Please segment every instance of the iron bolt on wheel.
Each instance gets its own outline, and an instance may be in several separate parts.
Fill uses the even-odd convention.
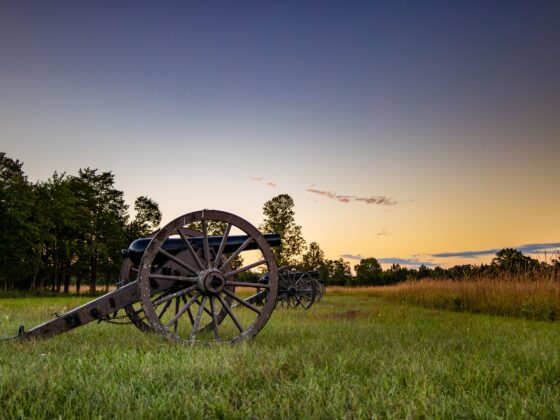
[[[230,213],[216,210],[203,210],[184,215],[172,221],[157,233],[148,245],[141,260],[138,276],[138,291],[143,311],[152,328],[166,338],[189,344],[200,342],[212,343],[219,342],[233,343],[253,337],[263,328],[273,311],[278,289],[278,272],[270,245],[259,231],[247,221]],[[269,282],[265,285],[254,282],[237,281],[237,275],[256,268],[269,272]],[[250,302],[250,298],[259,289],[266,288],[267,300],[260,308]],[[246,251],[254,262],[243,264],[238,268],[233,268],[232,263],[238,261],[240,253]],[[208,235],[209,229],[216,225],[223,226],[224,233],[221,237]],[[192,234],[192,226],[201,226],[202,235],[196,236]],[[181,244],[171,251],[164,244]]]

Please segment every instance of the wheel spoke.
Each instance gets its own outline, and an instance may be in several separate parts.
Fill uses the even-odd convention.
[[[255,306],[248,302],[238,297],[238,296],[226,289],[224,289],[223,292],[230,297],[248,308],[259,314],[261,313],[261,310]]]
[[[194,319],[191,311],[189,307],[187,310],[187,314],[188,314],[191,325],[192,326],[194,322]],[[186,305],[187,301],[187,300],[185,296],[183,295],[181,295],[182,300]]]
[[[244,331],[242,326],[237,318],[226,301],[222,298],[222,296],[218,294],[217,296],[220,301],[220,302],[235,324],[241,333]]]
[[[218,331],[218,320],[216,315],[215,308],[214,297],[211,296],[209,300],[210,300],[210,307],[212,314],[212,328],[213,326],[214,337],[216,341],[220,341],[220,339]]]
[[[198,297],[200,293],[196,292],[191,298],[180,310],[170,321],[167,325],[167,327],[169,327],[179,320],[178,319],[189,309],[189,308],[194,302]]]
[[[224,271],[224,268],[238,256],[253,240],[250,236],[238,249],[233,252],[220,268],[220,271]]]
[[[171,304],[172,301],[170,299],[164,306],[160,312],[160,315],[159,313],[158,317],[160,320],[164,314],[167,310]]]
[[[190,340],[194,340],[198,332],[198,330],[203,312],[203,308],[205,307],[206,296],[204,294],[195,319],[192,328],[190,336]]]
[[[208,315],[212,316],[211,312],[207,309],[209,308],[204,307],[204,310]],[[196,303],[200,306],[201,304],[199,300],[198,301],[198,297],[195,301],[195,303]],[[189,296],[191,296],[190,293]]]
[[[228,223],[226,229],[224,233],[217,253],[214,261],[213,268],[217,268],[227,241],[232,224]]]
[[[160,248],[158,252],[162,254],[179,265],[186,269],[192,273],[197,275],[198,273],[199,272],[187,263],[176,257],[170,253]]]
[[[175,299],[175,316],[179,312],[180,298],[178,297],[176,298]],[[178,323],[179,320],[178,319],[176,323],[175,321],[173,328],[174,328],[174,332],[175,334],[177,333]]]
[[[264,259],[256,262],[232,271],[226,273],[224,277],[228,278],[232,276],[248,270],[258,266],[267,263],[266,259]]]
[[[179,235],[185,243],[187,247],[187,248],[195,260],[197,264],[200,268],[202,270],[204,270],[204,267],[198,255],[191,245],[189,240],[181,230],[182,229],[177,229],[177,231]]]
[[[160,298],[154,301],[153,304],[155,306],[164,302],[183,295],[188,293],[193,290],[198,286],[194,285],[187,288],[177,292]]]

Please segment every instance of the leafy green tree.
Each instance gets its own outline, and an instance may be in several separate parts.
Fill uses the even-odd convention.
[[[136,239],[148,236],[151,233],[156,230],[161,222],[162,216],[158,203],[146,196],[140,196],[135,201],[134,206],[135,214],[135,219],[128,224],[127,229],[127,242],[130,243]]]
[[[40,266],[41,236],[40,226],[36,222],[37,198],[33,186],[29,183],[22,169],[23,163],[7,157],[5,153],[0,153],[0,283],[5,289],[18,288],[28,288],[31,279],[37,272]]]
[[[277,264],[281,266],[298,263],[298,259],[305,247],[305,241],[302,235],[301,227],[295,223],[294,200],[287,194],[282,194],[273,198],[265,203],[263,208],[264,220],[260,227],[261,231],[268,233],[278,233],[281,237],[281,246],[273,248]]]
[[[23,162],[7,157],[5,153],[0,153],[0,287],[5,289],[16,288],[38,290],[49,287],[53,290],[68,292],[72,276],[76,278],[76,285],[79,293],[83,278],[89,277],[90,291],[94,292],[99,277],[108,282],[116,279],[122,260],[119,249],[127,245],[127,236],[134,232],[141,237],[157,227],[162,218],[157,203],[147,197],[140,197],[135,201],[136,218],[128,224],[128,215],[122,192],[114,187],[114,174],[88,168],[80,170],[77,176],[55,173],[48,181],[31,184],[22,170]]]
[[[419,279],[428,278],[432,276],[432,271],[426,265],[422,264],[418,269],[417,274],[417,279]]]
[[[473,277],[477,273],[477,269],[473,265],[469,264],[465,264],[463,265],[458,265],[448,268],[450,269],[445,270],[446,276],[448,278],[460,280]],[[441,278],[441,270],[439,267],[435,267],[430,274],[433,278]]]
[[[502,272],[510,274],[520,274],[525,273],[538,267],[540,262],[528,256],[526,256],[521,252],[515,249],[509,248],[505,248],[498,252],[492,261],[492,265]]]
[[[55,172],[51,179],[37,185],[36,190],[40,204],[40,223],[43,229],[42,272],[39,281],[39,288],[43,288],[45,277],[50,277],[53,290],[59,291],[63,284],[65,294],[69,291],[70,280],[73,269],[72,265],[76,262],[77,255],[76,242],[79,231],[78,202],[70,187],[69,179],[66,175]],[[36,288],[37,284],[33,282],[32,289]]]
[[[319,244],[315,242],[311,242],[309,245],[308,250],[302,257],[302,268],[305,270],[315,270],[320,268],[324,263],[324,251],[320,248]]]
[[[407,280],[410,275],[411,271],[405,267],[403,267],[399,264],[393,264],[390,268],[383,272],[383,284],[393,284],[401,282]]]
[[[377,259],[373,258],[364,258],[355,266],[356,276],[356,280],[357,284],[362,285],[367,285],[382,284],[382,274],[383,270]]]
[[[350,264],[341,258],[337,260],[332,260],[326,259],[322,265],[319,270],[321,277],[327,285],[350,285],[352,278]]]
[[[123,192],[118,190],[114,186],[114,176],[112,172],[104,172],[98,173],[97,169],[79,169],[79,175],[71,178],[71,187],[79,202],[80,236],[85,240],[87,245],[81,249],[85,252],[79,257],[89,260],[90,293],[95,293],[99,274],[103,272],[106,281],[117,275],[121,263],[120,250],[125,242],[125,228],[128,215]]]

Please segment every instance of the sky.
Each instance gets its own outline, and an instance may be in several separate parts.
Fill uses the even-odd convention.
[[[72,174],[85,166],[113,172],[130,205],[138,195],[147,195],[160,203],[165,223],[182,214],[204,208],[227,210],[259,225],[264,202],[283,192],[295,198],[296,222],[302,226],[305,240],[318,242],[330,259],[343,258],[353,265],[368,256],[385,263],[442,265],[489,262],[496,250],[513,246],[541,259],[560,248],[560,164],[560,2],[473,1],[465,2],[283,1],[223,2],[213,1],[141,2],[3,1],[0,5],[0,150],[24,162],[24,169],[32,181],[48,179],[55,170]]]

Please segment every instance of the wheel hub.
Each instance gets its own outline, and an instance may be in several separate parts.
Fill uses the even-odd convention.
[[[296,289],[297,291],[296,287],[292,286],[289,286],[288,289],[288,294],[292,296],[296,294]]]
[[[208,295],[217,295],[224,289],[226,284],[226,280],[222,272],[217,269],[209,269],[201,272],[198,277],[198,288],[204,293]]]

